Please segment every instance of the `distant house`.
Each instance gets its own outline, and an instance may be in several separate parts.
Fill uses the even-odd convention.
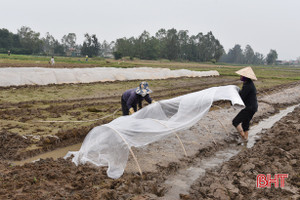
[[[66,55],[72,57],[80,57],[81,55],[81,54],[80,50],[79,50],[75,48],[70,48],[66,51]]]
[[[276,64],[281,65],[299,65],[300,64],[298,60],[288,60],[290,61],[284,60],[278,60],[277,59]]]
[[[113,52],[103,52],[103,57],[106,58],[114,58],[114,57],[112,53]]]

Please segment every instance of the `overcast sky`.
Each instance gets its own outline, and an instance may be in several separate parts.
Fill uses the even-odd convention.
[[[182,30],[188,30],[190,36],[201,32],[205,34],[210,30],[225,48],[226,52],[236,44],[240,44],[243,50],[248,43],[255,51],[267,55],[271,49],[275,49],[279,55],[279,59],[286,60],[295,59],[300,56],[300,0],[147,0],[80,0],[53,0],[49,1],[41,0],[0,0],[1,4],[0,17],[0,28],[5,28],[14,33],[22,26],[28,26],[36,32],[40,32],[43,38],[47,31],[56,38],[60,40],[62,36],[74,32],[77,36],[77,43],[83,43],[85,33],[96,34],[101,43],[103,40],[112,41],[124,37],[128,38],[132,36],[136,37],[146,30],[153,36],[160,28]]]

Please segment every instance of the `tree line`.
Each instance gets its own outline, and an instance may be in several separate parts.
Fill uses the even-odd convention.
[[[59,55],[64,56],[74,56],[87,55],[90,57],[98,56],[103,57],[112,53],[117,60],[123,57],[146,59],[151,60],[164,59],[182,61],[209,62],[221,62],[241,64],[261,64],[265,63],[274,64],[278,56],[276,50],[271,50],[269,54],[265,57],[260,53],[254,51],[249,44],[243,51],[240,45],[236,45],[226,53],[219,40],[214,36],[212,32],[208,32],[207,34],[199,33],[195,35],[189,35],[187,30],[177,30],[173,28],[168,30],[164,29],[158,30],[153,37],[146,31],[136,37],[125,38],[120,38],[110,43],[104,40],[101,44],[96,35],[87,33],[84,35],[85,39],[81,45],[76,43],[77,38],[75,33],[69,33],[63,36],[60,41],[56,39],[47,31],[45,37],[41,37],[40,33],[34,31],[29,27],[23,26],[17,30],[17,35],[4,28],[0,30],[0,53],[5,53],[9,50],[15,54]]]
[[[146,30],[139,36],[135,38],[135,37],[117,39],[115,45],[115,57],[119,57],[128,56],[132,58],[134,57],[142,59],[147,59],[154,60],[158,59],[181,60],[193,61],[202,62],[212,61],[214,62],[218,61],[224,52],[223,46],[220,44],[219,40],[215,38],[211,31],[206,34],[200,33],[193,35],[189,36],[187,30],[182,30],[178,31],[174,28],[169,30],[161,29],[157,32],[156,32],[155,36],[151,36]]]
[[[60,41],[56,39],[48,32],[46,33],[45,37],[41,37],[39,33],[34,31],[29,27],[23,26],[17,30],[17,35],[11,32],[4,28],[0,30],[0,53],[6,53],[9,51],[14,54],[24,54],[47,55],[74,56],[83,55],[88,55],[89,57],[100,56],[104,56],[105,53],[112,51],[112,44],[110,44],[104,40],[101,44],[95,34],[91,35],[87,33],[84,35],[85,37],[83,44],[78,45],[76,42],[77,38],[75,33],[69,33],[66,35],[64,35]]]
[[[231,49],[229,49],[228,54],[224,53],[222,56],[219,61],[221,62],[237,64],[252,64],[259,65],[267,63],[265,64],[274,64],[276,61],[278,57],[276,50],[271,49],[269,53],[268,53],[266,57],[262,54],[258,52],[254,52],[254,51],[250,45],[246,45],[245,49],[243,50],[239,44],[237,44]]]

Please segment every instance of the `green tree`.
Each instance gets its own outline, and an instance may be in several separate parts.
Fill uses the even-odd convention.
[[[276,61],[278,57],[278,55],[276,51],[277,50],[273,50],[271,49],[269,53],[267,55],[266,60],[267,64],[275,64]]]
[[[132,37],[128,39],[124,38],[117,39],[115,45],[115,51],[113,52],[118,52],[113,55],[117,55],[118,60],[119,58],[119,56],[128,56],[132,57],[136,56],[135,51],[135,39]]]
[[[181,30],[178,32],[179,48],[179,58],[182,60],[187,60],[187,53],[189,49],[189,39],[188,30]]]
[[[219,41],[220,40],[215,39],[214,53],[213,58],[214,59],[217,61],[219,61],[221,57],[225,52],[224,48],[223,47]]]
[[[146,30],[141,35],[136,38],[132,37],[128,39],[122,38],[116,40],[114,52],[118,53],[117,55],[136,57],[143,59],[154,59],[163,58],[171,60],[175,60],[180,59],[180,60],[203,61],[212,61],[217,62],[224,53],[223,47],[217,39],[213,36],[212,32],[208,32],[205,36],[201,32],[195,36],[189,37],[187,30],[180,30],[178,33],[177,30],[173,28],[166,31],[165,29],[160,29],[155,35],[155,37],[151,36]]]
[[[207,35],[202,35],[200,46],[201,56],[199,59],[204,62],[211,61],[217,61],[221,57],[224,52],[223,46],[220,43],[214,36],[212,32],[211,31],[206,34]]]
[[[253,50],[250,45],[247,45],[244,51],[244,63],[247,64],[254,64],[254,59],[255,55]]]
[[[186,48],[185,53],[186,51],[186,56],[188,60],[201,62],[213,61],[214,62],[218,61],[223,54],[224,54],[224,50],[223,47],[217,39],[213,36],[212,32],[208,32],[207,34],[203,35],[203,33],[198,33],[196,36],[192,35],[189,39],[188,44],[188,48]]]
[[[204,60],[203,58],[204,58],[205,45],[203,33],[198,33],[195,37],[194,45],[197,47],[193,50],[197,51],[195,52],[196,58],[195,62],[196,61],[200,61],[200,62]]]
[[[264,64],[264,58],[263,54],[256,52],[254,58],[253,64],[258,64],[256,65]]]
[[[146,54],[147,52],[146,48],[146,44],[148,41],[150,37],[150,36],[149,32],[145,31],[137,38],[137,39],[135,43],[136,49],[135,47],[136,51],[136,54],[135,52],[136,57],[143,59],[146,59],[147,55]]]
[[[166,42],[167,58],[170,60],[176,60],[178,58],[179,52],[179,42],[177,32],[177,30],[173,28],[167,31]]]
[[[212,41],[214,39],[210,37],[212,37],[212,33],[210,32],[205,35],[202,34],[200,39],[199,50],[200,54],[199,55],[199,59],[201,62],[205,62],[210,60],[214,57],[212,57],[213,52],[213,48]]]
[[[144,51],[145,59],[156,60],[158,58],[159,54],[159,42],[155,37],[152,37],[148,38],[145,42],[145,46]]]
[[[243,52],[240,45],[238,44],[236,44],[233,48],[229,50],[228,55],[228,62],[231,63],[235,63],[242,64],[244,61],[244,57]]]
[[[54,54],[59,55],[63,55],[61,56],[65,55],[65,50],[63,45],[58,42],[60,41],[56,40],[55,39],[53,46],[54,50]]]
[[[75,33],[68,33],[68,35],[64,35],[61,40],[62,45],[64,46],[65,50],[69,50],[71,48],[76,48],[76,40],[77,38]]]
[[[43,50],[46,55],[50,55],[54,54],[54,50],[55,46],[54,46],[56,41],[54,37],[47,32],[45,38],[42,38],[43,44]]]
[[[220,59],[219,61],[222,62],[232,63],[243,64],[264,64],[264,57],[261,53],[255,52],[254,54],[254,52],[250,45],[247,45],[244,51],[242,50],[240,45],[235,45],[234,48],[230,49],[229,48],[228,54],[224,53]]]
[[[150,32],[144,31],[135,41],[135,57],[137,57],[141,59],[151,59],[149,60],[157,59],[158,57],[158,52],[159,44],[158,40],[154,37],[151,37],[149,33]]]
[[[99,56],[104,57],[106,57],[113,52],[113,47],[114,43],[113,42],[109,43],[105,40],[104,40],[101,45],[99,53]]]
[[[156,32],[155,36],[158,41],[158,56],[159,58],[163,58],[167,59],[167,51],[168,51],[166,47],[167,39],[167,31],[165,29],[161,29]]]
[[[81,49],[81,54],[84,55],[88,55],[89,57],[98,56],[100,52],[100,48],[101,44],[98,41],[98,39],[95,34],[91,35],[91,36],[87,33],[83,36],[85,36],[85,40]]]
[[[7,49],[11,48],[12,46],[13,48],[13,40],[12,35],[8,30],[3,28],[4,29],[0,29],[0,48]]]
[[[22,47],[32,53],[38,53],[42,52],[42,49],[43,41],[39,38],[40,34],[41,33],[35,32],[29,27],[23,26],[19,29],[18,28],[18,33]]]
[[[188,44],[188,48],[186,54],[187,59],[192,61],[196,61],[198,60],[198,56],[197,41],[197,37],[193,35],[189,38]]]
[[[98,39],[94,33],[92,36],[92,56],[98,56],[100,52],[100,47],[101,45]]]
[[[14,33],[7,31],[9,30],[2,28],[4,29],[0,29],[0,51],[4,53],[7,53],[8,50],[11,50],[11,52],[16,53],[22,53],[22,49],[19,37],[17,34],[12,34]]]

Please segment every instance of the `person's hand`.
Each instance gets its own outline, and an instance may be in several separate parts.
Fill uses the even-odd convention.
[[[152,104],[156,103],[155,99],[154,101],[153,99],[151,103]]]
[[[133,114],[135,112],[133,108],[130,108],[129,110],[130,114]]]

